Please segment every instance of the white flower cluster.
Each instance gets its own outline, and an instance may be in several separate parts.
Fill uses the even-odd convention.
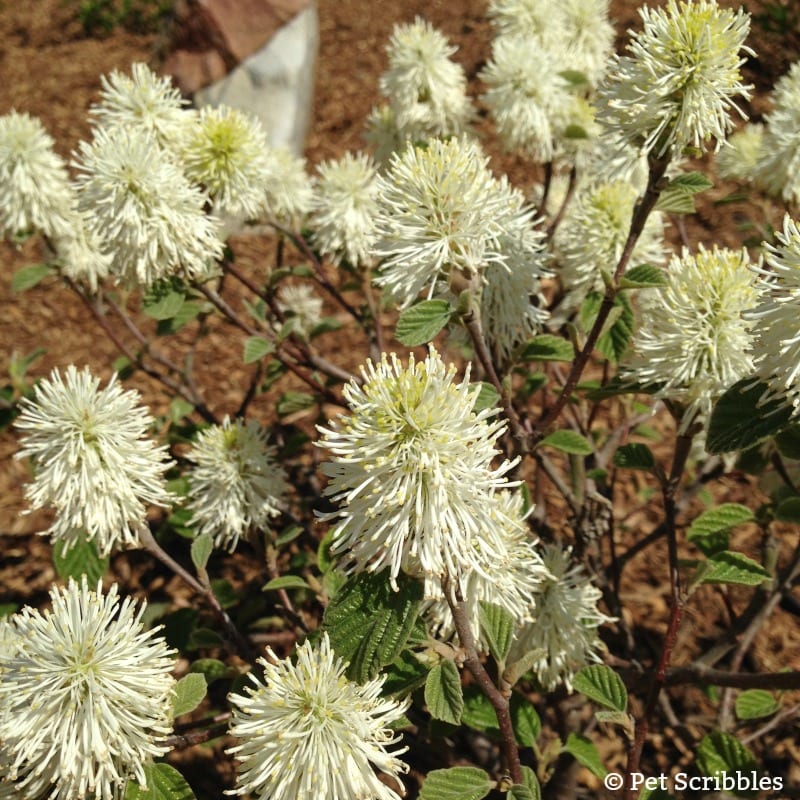
[[[227,416],[221,425],[212,426],[200,432],[194,445],[186,457],[196,465],[189,473],[190,484],[188,508],[192,513],[190,524],[197,529],[199,535],[207,534],[213,537],[215,546],[233,552],[240,538],[250,530],[266,527],[270,519],[279,514],[286,488],[284,471],[275,461],[273,448],[267,445],[267,432],[255,421],[231,420]]]
[[[105,596],[99,584],[96,591],[89,589],[85,576],[81,584],[71,580],[68,587],[51,591],[52,610],[42,612],[27,606],[0,625],[0,797],[18,800],[117,800],[123,796],[129,778],[146,788],[145,766],[169,749],[163,743],[172,726],[173,652],[141,622],[145,606],[136,607],[128,597],[121,602],[115,584]]]
[[[139,405],[140,397],[136,391],[123,390],[114,376],[105,388],[99,389],[99,380],[86,369],[80,372],[71,365],[63,376],[57,369],[37,385],[32,399],[21,399],[21,412],[14,425],[23,433],[17,458],[30,457],[36,476],[25,492],[33,508],[54,508],[57,517],[46,533],[69,549],[86,534],[95,541],[102,556],[119,546],[139,546],[139,532],[147,523],[146,514],[148,505],[169,506],[174,498],[166,490],[164,474],[170,465],[165,448],[156,446],[146,435],[153,421],[147,411]]]
[[[39,233],[48,237],[64,274],[94,290],[109,276],[129,287],[147,288],[162,279],[174,276],[189,280],[203,279],[223,253],[221,222],[208,212],[236,221],[264,218],[295,228],[311,209],[312,191],[303,160],[271,147],[258,120],[226,107],[190,111],[168,79],[158,77],[143,64],[133,64],[130,76],[116,71],[103,78],[100,100],[90,111],[94,124],[91,142],[81,142],[72,160],[78,177],[71,181],[64,162],[54,153],[52,141],[38,121],[16,111],[0,118],[0,236]]]
[[[258,659],[264,671],[264,683],[252,672],[244,694],[233,694],[228,697],[234,708],[230,733],[243,741],[227,751],[235,755],[241,766],[234,794],[243,795],[251,793],[261,800],[298,800],[302,798],[397,800],[404,792],[397,775],[409,769],[398,757],[408,748],[393,748],[402,738],[390,728],[410,706],[410,698],[403,701],[382,698],[381,691],[385,678],[378,678],[359,685],[344,677],[346,665],[333,652],[326,632],[315,649],[308,640],[298,648],[296,663],[287,658],[280,661],[268,647],[269,660]],[[373,767],[395,782],[397,791],[379,779]]]
[[[600,86],[598,96],[599,118],[611,131],[618,132],[632,145],[658,157],[679,157],[688,146],[704,150],[710,138],[716,138],[718,150],[732,126],[731,110],[742,114],[735,101],[736,96],[749,97],[749,88],[742,84],[740,51],[751,53],[743,44],[749,30],[749,15],[743,10],[720,9],[715,0],[669,0],[664,9],[641,8],[643,30],[633,33],[628,56],[615,56],[605,82]]]
[[[614,620],[597,609],[601,594],[581,568],[572,564],[571,549],[548,543],[542,549],[542,559],[548,574],[532,598],[533,618],[519,630],[512,644],[507,660],[509,664],[524,658],[544,691],[551,691],[562,683],[571,689],[571,678],[577,671],[591,662],[600,660],[597,652],[603,647],[596,631],[600,625]]]
[[[463,68],[451,59],[457,48],[449,44],[446,38],[426,21],[418,17],[412,24],[395,26],[387,51],[390,65],[380,78],[380,91],[388,101],[388,105],[373,110],[369,124],[370,131],[368,136],[376,150],[376,157],[380,162],[393,151],[406,143],[461,134],[466,131],[474,113],[466,92],[467,83]]]
[[[500,558],[508,549],[508,532],[520,524],[497,497],[497,491],[512,486],[506,475],[515,463],[506,461],[495,467],[493,462],[499,452],[495,444],[506,426],[493,418],[495,410],[474,411],[478,390],[466,380],[456,384],[454,366],[447,367],[433,347],[424,361],[416,362],[412,356],[406,369],[394,355],[363,368],[364,385],[350,384],[343,390],[352,414],[329,423],[319,442],[333,457],[321,467],[330,480],[325,493],[342,508],[322,518],[335,522],[331,553],[340,557],[344,568],[352,572],[389,570],[393,586],[400,572],[423,578],[460,580],[473,569],[491,580],[493,575],[487,554]]]
[[[754,325],[747,313],[756,307],[762,288],[746,250],[738,251],[715,247],[708,251],[701,246],[695,255],[685,250],[681,257],[673,257],[666,273],[667,287],[640,292],[641,325],[634,340],[634,355],[627,374],[639,383],[656,385],[659,395],[685,404],[683,427],[687,426],[700,413],[706,420],[713,403],[728,387],[753,373],[753,349],[757,326],[761,331],[782,330],[771,325]]]

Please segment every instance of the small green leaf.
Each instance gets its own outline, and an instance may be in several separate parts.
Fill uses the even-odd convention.
[[[417,619],[422,599],[422,586],[418,581],[400,576],[397,580],[397,592],[390,585],[388,570],[377,573],[363,573],[349,579],[339,590],[326,609],[323,618],[323,626],[329,633],[332,648],[340,658],[350,662],[347,673],[350,678],[362,683],[375,677],[381,669],[394,661],[403,650]]]
[[[386,678],[383,688],[383,694],[406,696],[425,684],[429,670],[429,666],[421,661],[410,650],[405,650],[394,661],[382,671]]]
[[[124,800],[195,800],[195,796],[191,788],[183,777],[176,769],[165,763],[161,762],[148,764],[143,767],[147,785],[147,789],[143,789],[132,778],[128,781],[125,792]]]
[[[243,353],[243,360],[246,365],[260,360],[275,350],[274,344],[265,338],[257,336],[251,336],[245,341]]]
[[[618,448],[614,455],[613,460],[614,465],[621,468],[651,470],[655,465],[655,460],[650,448],[643,444],[637,443],[631,443]]]
[[[230,582],[223,578],[211,580],[211,586],[214,594],[223,609],[227,609],[237,605],[241,599],[236,590]]]
[[[713,183],[703,174],[695,171],[677,175],[662,191],[655,208],[662,211],[673,213],[693,213],[695,209],[693,195],[712,187]]]
[[[425,300],[403,311],[399,317],[396,329],[396,338],[401,344],[411,347],[424,344],[432,340],[448,323],[452,314],[449,302],[442,300]]]
[[[207,685],[229,676],[230,672],[228,667],[220,660],[211,658],[197,659],[189,666],[190,673],[195,673],[203,676]]]
[[[466,687],[463,692],[464,700],[464,707],[461,720],[462,724],[479,731],[499,734],[499,728],[496,713],[488,699],[480,688],[473,684]]]
[[[500,606],[486,602],[479,601],[479,617],[480,625],[493,656],[498,663],[503,662],[510,648],[515,629],[515,622],[510,613]]]
[[[791,418],[792,408],[779,399],[773,399],[763,403],[759,403],[768,387],[762,383],[755,383],[751,377],[737,383],[723,394],[714,407],[709,424],[706,448],[711,454],[746,449],[777,433],[785,427]]]
[[[560,337],[550,334],[542,334],[530,340],[524,347],[520,355],[520,361],[556,361],[571,362],[575,356],[574,348],[570,342]]]
[[[559,75],[570,84],[576,87],[588,84],[588,79],[585,73],[578,70],[569,69],[559,72]]]
[[[534,799],[535,800],[541,800],[541,788],[537,776],[531,768],[523,765],[522,768],[524,786],[530,790]]]
[[[717,731],[704,736],[697,749],[697,766],[703,774],[709,776],[714,776],[718,774],[733,773],[738,770],[748,772],[757,768],[757,763],[750,751],[733,736],[726,733]]]
[[[18,610],[19,606],[17,603],[0,603],[0,619],[4,618],[13,614]]]
[[[204,570],[213,551],[213,540],[211,534],[205,533],[192,540],[190,551],[192,562],[198,570]]]
[[[454,767],[447,769],[434,770],[428,773],[419,794],[419,800],[482,800],[491,790],[494,786],[494,782],[485,771],[474,767]]]
[[[492,384],[485,382],[479,383],[480,389],[473,407],[474,412],[478,412],[487,408],[497,407],[500,399],[500,396]]]
[[[591,455],[594,451],[592,445],[588,442],[586,438],[576,432],[568,430],[559,430],[542,439],[541,445],[552,447],[566,453],[576,455]]]
[[[563,135],[565,139],[588,139],[589,135],[586,129],[582,126],[575,124],[568,124],[564,130]]]
[[[100,557],[95,541],[85,535],[80,540],[67,550],[65,542],[57,542],[53,548],[52,553],[53,564],[57,573],[62,580],[67,581],[70,577],[79,580],[82,575],[86,575],[89,586],[96,586],[98,581],[106,572],[109,562],[109,557]]]
[[[191,712],[198,707],[206,695],[207,689],[207,682],[205,676],[191,671],[175,684],[175,691],[172,704],[173,716],[178,717]]]
[[[737,697],[735,704],[736,716],[741,720],[749,720],[762,718],[770,716],[776,713],[781,706],[771,693],[764,690],[752,689],[741,692]]]
[[[570,753],[580,764],[588,769],[593,775],[602,780],[608,773],[594,744],[585,736],[574,733],[570,733],[565,744],[562,748],[564,752]]]
[[[627,692],[623,682],[617,673],[608,666],[596,664],[582,668],[575,676],[573,680],[574,688],[599,704],[614,711],[624,712],[627,707]]]
[[[657,288],[662,287],[667,285],[667,281],[663,270],[648,264],[641,264],[627,271],[620,283],[620,286],[625,289]]]
[[[49,275],[54,274],[54,270],[49,264],[43,263],[20,268],[14,272],[11,282],[11,289],[13,293],[21,293],[36,286],[42,280]]]
[[[524,696],[514,693],[510,700],[510,712],[514,731],[519,744],[525,747],[535,747],[541,731],[541,721],[533,704]]]
[[[507,795],[508,800],[535,800],[535,796],[531,790],[531,789],[526,786],[519,784],[515,784],[508,790]]]
[[[299,525],[290,525],[282,531],[277,537],[275,541],[276,545],[279,547],[289,543],[297,538],[304,532],[304,528]]]
[[[268,591],[282,589],[291,589],[298,588],[309,589],[310,587],[304,579],[296,575],[286,575],[272,579],[262,587],[262,591]]]
[[[310,408],[316,403],[316,399],[308,393],[292,391],[287,391],[282,395],[278,401],[276,410],[279,416],[287,416],[290,414]]]
[[[746,507],[738,504],[728,503],[705,511],[693,521],[687,532],[687,541],[694,543],[707,557],[727,549],[729,541],[729,530],[735,526],[753,520],[753,513]]]
[[[459,671],[453,662],[449,660],[444,660],[433,667],[428,674],[425,685],[424,696],[429,712],[433,718],[447,722],[454,725],[460,724],[464,707],[464,702]]]
[[[796,523],[800,522],[800,497],[795,496],[784,499],[780,502],[775,510],[775,518],[783,522]]]
[[[173,318],[178,314],[185,301],[185,297],[182,293],[174,291],[170,291],[165,294],[152,301],[146,300],[143,304],[142,310],[148,316],[156,320],[165,320]]]
[[[670,181],[666,188],[674,187],[678,187],[690,194],[696,194],[713,187],[713,183],[704,173],[697,171],[693,171],[684,173],[678,175]]]
[[[194,411],[194,405],[180,397],[174,397],[170,403],[169,410],[169,418],[172,423],[175,424],[179,422]]]
[[[185,301],[175,315],[168,319],[160,320],[157,327],[157,334],[160,336],[170,335],[176,333],[193,320],[203,311],[203,305],[193,301]]]
[[[723,551],[715,554],[702,564],[698,577],[700,583],[724,583],[753,586],[757,586],[771,577],[769,572],[762,566],[755,561],[740,553],[732,551]]]

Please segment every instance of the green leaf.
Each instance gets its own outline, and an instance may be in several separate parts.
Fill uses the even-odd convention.
[[[563,78],[570,84],[576,87],[585,86],[588,82],[588,78],[584,72],[577,70],[568,69],[558,73]]]
[[[789,426],[775,436],[775,443],[780,454],[786,458],[794,460],[800,460],[800,425],[794,424]]]
[[[398,320],[395,334],[397,339],[400,343],[410,347],[424,344],[432,340],[448,323],[452,314],[449,302],[442,300],[425,300],[403,311]]]
[[[205,533],[192,540],[190,551],[192,562],[198,570],[204,570],[213,551],[213,540],[211,534]]]
[[[268,591],[282,589],[298,588],[309,589],[310,587],[304,579],[296,575],[286,575],[272,579],[262,587],[262,591]]]
[[[687,541],[694,543],[707,557],[727,549],[729,541],[729,530],[735,526],[753,519],[753,513],[746,507],[738,504],[728,503],[705,511],[693,521],[687,532]]]
[[[535,800],[541,800],[541,788],[537,776],[531,768],[523,765],[522,767],[524,786],[530,790],[534,799]]]
[[[693,195],[712,187],[713,183],[703,174],[697,171],[693,171],[676,176],[662,191],[655,208],[662,211],[674,213],[693,213],[695,209]]]
[[[641,264],[627,271],[621,280],[620,284],[621,288],[627,289],[656,288],[666,286],[667,281],[663,270],[648,264]]]
[[[132,779],[127,782],[124,800],[195,800],[195,796],[191,788],[183,777],[176,769],[165,763],[161,762],[148,764],[143,767],[147,785],[147,789],[143,789]]]
[[[190,638],[198,623],[199,613],[193,608],[181,608],[163,617],[161,621],[163,625],[162,634],[169,646],[180,651],[185,651],[188,647]]]
[[[207,689],[207,682],[205,677],[201,674],[190,672],[178,681],[175,686],[175,691],[172,704],[173,716],[178,717],[191,712],[198,707],[206,695]]]
[[[800,522],[800,497],[795,496],[784,499],[780,502],[775,510],[775,518],[780,521],[794,523]]]
[[[109,557],[100,557],[95,541],[85,536],[66,551],[66,542],[57,542],[53,548],[52,553],[53,564],[57,573],[62,580],[67,581],[70,577],[79,580],[82,575],[86,575],[89,586],[95,585],[107,570],[109,562]]]
[[[524,696],[514,693],[510,699],[510,713],[513,727],[518,743],[525,747],[534,748],[541,732],[541,721],[533,704]]]
[[[620,362],[628,349],[633,335],[635,318],[629,295],[622,293],[616,296],[611,314],[597,343],[597,350],[606,358],[616,363]]]
[[[304,532],[304,528],[300,525],[290,525],[282,531],[277,537],[275,541],[276,545],[279,547],[289,543],[297,538]]]
[[[481,689],[473,684],[466,687],[463,692],[464,700],[464,707],[461,720],[462,724],[479,731],[496,734],[500,733],[496,713],[488,699]]]
[[[202,675],[207,685],[229,676],[230,674],[229,668],[220,660],[212,658],[196,659],[190,666],[190,673],[194,673]]]
[[[243,353],[243,360],[246,365],[258,361],[275,350],[273,343],[262,337],[256,336],[251,336],[245,341]]]
[[[169,420],[175,425],[191,413],[194,409],[194,405],[191,403],[180,397],[175,397],[170,401],[169,412]]]
[[[592,446],[585,437],[571,430],[558,430],[546,437],[542,440],[541,445],[549,446],[569,454],[578,455],[591,455],[594,451]]]
[[[21,293],[36,286],[42,280],[47,276],[55,273],[54,269],[47,263],[42,263],[21,268],[14,272],[11,282],[11,289],[13,293]]]
[[[697,749],[697,764],[699,769],[704,775],[713,776],[722,773],[732,773],[738,770],[743,771],[749,771],[757,768],[757,763],[751,752],[733,736],[726,733],[717,731],[704,736]]]
[[[1,619],[17,612],[19,605],[16,603],[0,603],[0,619]]]
[[[684,173],[678,175],[670,181],[666,188],[677,187],[690,194],[696,194],[713,187],[713,183],[704,173],[697,171],[693,171]]]
[[[449,660],[444,660],[433,667],[428,674],[425,685],[424,696],[429,712],[433,718],[456,725],[460,724],[464,707],[464,702],[459,671],[453,662]]]
[[[479,616],[480,626],[485,636],[492,655],[498,663],[503,662],[510,648],[515,628],[515,622],[510,613],[500,606],[486,602],[479,601]]]
[[[562,133],[565,139],[588,139],[589,135],[586,129],[582,126],[575,124],[568,124]]]
[[[541,334],[527,342],[520,354],[520,361],[556,361],[571,362],[575,356],[574,348],[570,342],[560,337],[550,334]]]
[[[479,383],[480,389],[473,407],[474,412],[478,412],[487,408],[497,407],[500,399],[500,396],[492,384],[485,382]]]
[[[698,577],[700,583],[726,583],[753,586],[757,586],[770,577],[770,573],[755,561],[741,553],[730,551],[723,551],[715,554],[702,564]]]
[[[624,712],[627,708],[627,691],[619,675],[612,669],[605,665],[596,664],[582,668],[575,676],[573,680],[574,688],[599,704],[614,711]]]
[[[655,466],[655,460],[650,448],[643,444],[637,443],[631,443],[618,448],[613,457],[613,461],[614,465],[621,468],[650,470]]]
[[[339,657],[349,662],[348,677],[361,683],[376,677],[381,669],[394,661],[403,649],[415,624],[422,600],[423,588],[419,582],[402,576],[397,577],[398,591],[394,591],[390,585],[388,570],[377,573],[363,573],[353,577],[342,586],[325,611],[322,624],[328,630],[332,647]]]
[[[593,775],[602,780],[608,773],[594,744],[587,737],[580,734],[570,733],[562,749],[563,751],[571,754],[580,764],[588,769]]]
[[[749,720],[767,717],[772,715],[779,710],[780,705],[771,693],[764,690],[752,689],[741,692],[737,697],[735,704],[736,716],[741,720]]]
[[[211,580],[211,586],[214,594],[223,609],[227,609],[237,605],[241,599],[236,590],[230,582],[223,578]]]
[[[507,793],[507,798],[510,800],[535,800],[535,796],[531,790],[531,789],[526,786],[520,784],[516,784],[511,786]]]
[[[706,448],[709,453],[720,453],[749,448],[783,429],[790,420],[792,409],[779,399],[773,399],[760,405],[760,401],[767,388],[764,383],[754,383],[754,379],[748,378],[737,383],[722,395],[714,407],[709,424]]]
[[[494,782],[485,771],[474,767],[454,767],[447,769],[434,770],[428,773],[419,794],[419,800],[480,800],[487,795],[494,786]]]
[[[386,678],[383,688],[385,694],[405,696],[425,684],[429,670],[428,665],[422,662],[410,650],[404,650],[396,659],[382,671]]]
[[[292,391],[287,391],[282,395],[278,401],[276,410],[279,416],[287,416],[290,414],[310,408],[316,403],[316,399],[308,393]]]
[[[157,327],[157,334],[161,336],[168,335],[176,333],[180,330],[187,324],[195,319],[203,310],[203,305],[193,301],[185,301],[175,315],[168,319],[160,320]]]
[[[185,296],[181,293],[173,290],[166,293],[153,300],[146,299],[143,303],[142,311],[148,316],[156,320],[165,320],[173,318],[178,314],[185,301]]]

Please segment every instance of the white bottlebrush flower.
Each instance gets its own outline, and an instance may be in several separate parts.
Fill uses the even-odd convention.
[[[266,134],[258,119],[233,108],[223,107],[205,107],[200,110],[193,125],[188,127],[180,147],[180,158],[185,173],[191,182],[204,188],[212,201],[214,213],[246,216],[250,218],[257,216],[264,206],[264,194],[269,168],[267,153],[269,145]]]
[[[438,280],[446,280],[453,271],[460,271],[466,276],[475,276],[491,263],[505,264],[509,257],[501,242],[504,236],[518,237],[521,226],[532,223],[533,211],[524,207],[519,193],[509,187],[507,181],[494,179],[487,166],[487,158],[475,143],[463,138],[446,141],[431,140],[426,147],[409,147],[401,154],[394,156],[388,173],[378,179],[379,201],[375,255],[384,260],[376,283],[383,288],[387,297],[402,306],[410,306],[424,289],[431,296]]]
[[[27,487],[26,495],[34,509],[50,507],[56,511],[56,519],[46,533],[69,548],[86,533],[94,540],[103,556],[119,546],[139,546],[139,531],[146,525],[147,505],[169,506],[173,498],[166,490],[163,476],[169,465],[166,449],[145,438],[153,419],[141,405],[138,392],[123,390],[114,376],[105,388],[99,389],[99,381],[86,368],[81,372],[71,365],[63,376],[57,369],[37,385],[32,399],[23,399],[15,427],[22,432],[19,458],[30,457],[35,471],[34,482]]]
[[[65,162],[55,153],[53,140],[38,119],[27,114],[13,111],[0,117],[0,236],[13,236],[18,234],[41,233],[50,236],[68,233],[70,208],[73,198]]]
[[[375,162],[382,167],[388,162],[393,153],[405,147],[407,143],[405,136],[398,129],[394,113],[388,104],[372,107],[366,123],[365,139],[373,152]]]
[[[81,214],[76,210],[70,214],[70,232],[56,236],[53,241],[57,257],[62,273],[72,280],[87,285],[92,293],[96,292],[99,286],[110,274],[114,256],[102,251],[102,244],[96,230],[89,227]]]
[[[265,528],[270,519],[278,515],[286,492],[285,473],[275,459],[274,449],[267,444],[267,431],[253,420],[230,419],[226,417],[223,422],[200,432],[194,445],[186,457],[196,465],[189,474],[189,501],[187,507],[192,513],[191,525],[196,527],[199,535],[208,534],[212,536],[216,547],[225,547],[232,553],[240,538],[251,529]]]
[[[302,337],[307,338],[314,327],[318,325],[322,319],[323,303],[321,299],[308,284],[283,284],[279,290],[276,297],[277,306],[284,315],[292,319],[292,330],[298,333]]]
[[[754,180],[761,183],[757,175],[757,165],[763,153],[764,129],[763,124],[747,124],[740,130],[731,135],[716,155],[717,171],[722,178],[738,181],[744,183]]]
[[[627,181],[614,181],[581,188],[571,204],[563,221],[557,230],[554,241],[561,282],[566,294],[560,310],[566,314],[579,306],[590,291],[604,291],[602,272],[613,274],[628,238],[637,193]],[[658,265],[664,264],[666,253],[663,238],[663,218],[659,211],[649,215],[631,258],[631,263]]]
[[[344,258],[353,266],[362,266],[367,262],[375,235],[375,220],[378,204],[377,168],[368,155],[347,153],[340,160],[323,162],[319,167],[316,181],[312,216],[310,222],[313,231],[312,242],[322,254],[328,256],[337,264]]]
[[[549,162],[553,156],[553,132],[563,127],[563,119],[570,105],[567,81],[558,73],[565,68],[555,52],[542,49],[534,37],[504,36],[494,41],[491,59],[479,76],[489,87],[483,98],[491,113],[504,146],[511,151],[524,154],[539,162]]]
[[[462,67],[449,58],[458,49],[449,44],[446,38],[428,22],[418,17],[414,23],[395,26],[388,48],[389,68],[380,76],[380,91],[388,100],[394,114],[394,120],[403,137],[417,140],[432,137],[457,135],[466,130],[472,115],[472,109],[466,93],[467,80]]]
[[[565,18],[550,0],[490,0],[487,13],[497,38],[508,36],[534,37],[543,42],[565,37],[566,33],[563,27]]]
[[[670,398],[687,406],[683,419],[684,429],[699,414],[707,417],[715,400],[730,386],[753,373],[753,341],[756,326],[743,315],[757,305],[760,288],[746,250],[737,251],[715,247],[708,251],[701,246],[694,256],[684,249],[681,257],[673,256],[665,275],[667,286],[659,290],[648,290],[639,294],[641,324],[633,341],[634,355],[626,372],[636,382],[660,386],[658,396]]]
[[[487,547],[481,536],[473,540],[476,558],[482,562],[482,569],[469,571],[460,581],[471,629],[482,651],[488,652],[488,645],[480,626],[480,602],[486,602],[502,606],[519,626],[530,618],[530,609],[533,597],[549,574],[535,548],[536,541],[528,530],[521,507],[521,494],[503,490],[486,499],[487,504],[495,504],[501,512],[497,519],[504,547],[499,550]],[[425,583],[425,603],[422,613],[429,622],[432,632],[445,642],[456,634],[451,611],[440,582],[429,578]]]
[[[496,409],[474,410],[479,390],[465,379],[456,384],[454,366],[447,367],[432,347],[426,359],[416,363],[412,355],[406,369],[393,354],[377,364],[368,361],[363,371],[364,385],[348,384],[343,391],[352,413],[331,422],[328,428],[319,427],[323,437],[318,444],[330,452],[332,459],[321,467],[330,480],[325,494],[341,505],[341,509],[322,518],[334,522],[332,554],[341,557],[342,565],[348,572],[379,571],[389,567],[393,586],[400,571],[421,577],[458,579],[469,569],[486,570],[476,556],[475,542],[480,538],[487,549],[503,550],[503,509],[487,500],[494,491],[511,486],[506,476],[514,463],[491,464],[499,452],[496,444],[506,425],[493,417]]]
[[[565,0],[553,8],[564,20],[563,24],[565,35],[563,40],[554,44],[563,48],[564,61],[569,69],[583,74],[591,87],[596,87],[605,74],[613,49],[615,34],[614,28],[609,19],[609,0]],[[556,37],[550,37],[551,42]]]
[[[120,601],[116,584],[103,596],[102,585],[91,591],[84,576],[81,585],[71,579],[68,587],[51,590],[52,610],[43,612],[26,606],[10,620],[16,632],[16,652],[0,661],[0,740],[6,763],[6,781],[22,780],[21,797],[32,797],[30,783],[37,783],[37,773],[51,777],[54,783],[48,800],[111,800],[122,796],[129,778],[146,785],[145,766],[168,749],[162,742],[171,730],[173,681],[173,651],[141,623],[144,605],[137,609],[129,598]]]
[[[763,293],[759,303],[747,317],[752,320],[754,333],[753,352],[757,373],[768,385],[770,395],[779,397],[792,406],[794,417],[800,412],[800,316],[797,311],[800,300],[800,229],[795,221],[787,214],[784,219],[783,230],[776,233],[778,246],[766,245],[766,261],[769,266],[761,271]]]
[[[587,176],[596,150],[600,147],[606,149],[608,144],[597,141],[602,129],[596,119],[596,109],[590,101],[578,94],[571,94],[567,105],[559,116],[561,125],[553,131],[554,145],[554,159],[557,164],[563,165],[568,169],[576,168],[576,172],[583,176]]]
[[[187,125],[192,123],[193,113],[185,108],[186,102],[168,77],[160,77],[154,73],[143,63],[133,63],[130,76],[116,70],[101,79],[102,88],[99,102],[91,107],[90,113],[102,127],[119,127],[145,131],[154,137],[163,148],[170,149],[179,141]]]
[[[735,101],[736,96],[749,97],[749,88],[742,84],[740,51],[753,53],[743,45],[749,30],[749,15],[742,10],[721,9],[714,0],[669,0],[665,9],[642,8],[643,31],[634,33],[629,48],[630,55],[613,59],[606,81],[599,87],[598,100],[599,117],[611,130],[620,132],[629,143],[659,157],[679,157],[688,146],[703,149],[713,136],[719,148],[733,124],[729,113],[736,111],[743,116]]]
[[[580,566],[571,566],[571,549],[550,543],[541,549],[542,560],[549,573],[533,598],[532,621],[525,624],[514,639],[507,660],[511,664],[526,656],[533,658],[530,669],[543,691],[551,691],[563,684],[570,688],[572,678],[577,671],[591,662],[600,661],[597,652],[603,646],[596,631],[600,625],[614,620],[598,610],[597,605],[602,595],[601,591],[592,585]]]
[[[395,747],[402,737],[391,729],[392,724],[401,718],[411,702],[381,698],[384,676],[358,685],[344,676],[346,665],[331,649],[328,634],[324,633],[316,649],[307,641],[298,647],[296,663],[288,658],[279,660],[271,649],[267,649],[269,659],[258,659],[264,670],[263,682],[252,671],[244,693],[228,695],[234,710],[230,733],[242,742],[228,750],[240,763],[235,794],[251,794],[260,800],[294,800],[318,798],[329,800],[398,800],[404,792],[398,775],[409,768],[399,757],[407,748]],[[375,769],[392,780],[397,787],[397,791],[379,779]]]
[[[205,274],[211,261],[222,257],[223,246],[217,234],[215,220],[204,213],[205,196],[198,188],[191,186],[182,171],[167,153],[158,146],[154,137],[138,129],[117,127],[109,130],[97,129],[93,143],[81,142],[78,163],[79,208],[90,232],[104,243],[104,251],[114,254],[113,271],[127,285],[147,287],[161,278],[176,275],[191,279]]]
[[[286,148],[271,148],[267,153],[267,169],[265,191],[266,218],[283,226],[298,229],[312,208],[313,192],[311,181],[306,171],[306,163],[304,158],[296,156]]]
[[[758,186],[774,196],[780,197],[785,201],[800,203],[800,62],[796,62],[777,82],[772,96],[773,110],[765,116],[765,128],[757,162],[754,171],[754,176]]]

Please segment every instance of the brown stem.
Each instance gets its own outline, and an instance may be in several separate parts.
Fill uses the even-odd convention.
[[[584,371],[614,304],[616,296],[620,290],[619,284],[626,270],[636,244],[643,231],[648,217],[660,197],[662,179],[668,164],[668,159],[651,159],[647,188],[642,198],[635,207],[628,236],[611,282],[607,288],[597,316],[582,349],[576,356],[562,391],[548,411],[542,415],[535,425],[531,437],[531,445],[535,446],[545,436],[548,429],[555,421],[572,395]]]
[[[206,600],[211,610],[226,631],[229,641],[234,644],[242,658],[251,663],[255,662],[256,656],[250,644],[238,630],[230,617],[220,604],[210,585],[204,585],[169,555],[158,543],[149,530],[145,528],[140,533],[140,538],[144,550],[153,556],[166,566]]]
[[[502,748],[511,779],[514,784],[523,784],[523,778],[519,755],[519,750],[513,729],[510,713],[509,697],[498,689],[481,662],[469,621],[464,600],[460,588],[451,586],[448,580],[443,579],[443,591],[451,610],[455,627],[466,656],[464,663],[493,707],[497,718],[500,731]],[[455,587],[455,597],[452,595]]]
[[[743,689],[759,689],[789,691],[800,689],[800,671],[771,673],[767,672],[753,673],[742,673],[716,669],[699,662],[690,665],[669,669],[666,675],[665,685],[672,686],[690,684],[702,684]]]
[[[565,214],[567,208],[575,192],[577,173],[575,166],[570,171],[568,187],[564,199],[551,223],[547,228],[546,233],[546,240],[551,240],[555,233]]]

